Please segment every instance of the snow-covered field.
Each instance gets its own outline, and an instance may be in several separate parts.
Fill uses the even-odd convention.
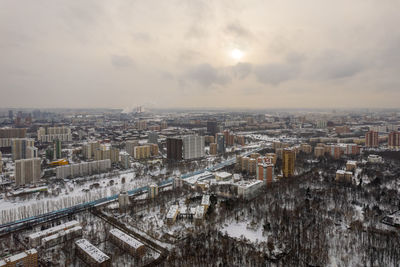
[[[255,229],[250,229],[250,227],[248,227],[248,223],[245,221],[239,222],[233,221],[229,223],[224,225],[221,230],[222,233],[225,233],[229,236],[233,238],[242,238],[242,237],[247,239],[251,242],[255,242],[266,241],[261,227],[259,227]]]
[[[72,181],[67,182],[65,186],[57,196],[50,194],[46,196],[41,195],[38,193],[33,194],[30,199],[19,198],[11,199],[0,199],[0,223],[4,223],[28,217],[33,216],[83,203],[105,197],[111,196],[119,193],[124,186],[125,191],[147,185],[152,181],[149,176],[136,177],[135,172],[131,170],[131,172],[120,174],[113,177],[109,177],[106,175],[102,175],[97,179],[85,183],[79,184]],[[123,185],[121,181],[123,177],[125,177],[126,183]],[[91,189],[89,187],[94,184],[98,185]]]

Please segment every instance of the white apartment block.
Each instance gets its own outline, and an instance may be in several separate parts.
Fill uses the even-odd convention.
[[[205,153],[204,149],[204,145],[205,141],[204,136],[188,135],[190,136],[184,136],[183,139],[183,157],[185,160],[199,158],[204,157]]]
[[[57,139],[64,142],[68,142],[72,141],[72,136],[70,127],[66,127],[62,126],[63,127],[50,127],[46,128],[40,127],[37,132],[38,141],[43,142],[52,142]]]
[[[107,172],[111,169],[111,160],[109,159],[105,159],[107,160],[103,160],[88,162],[79,163],[75,164],[60,166],[56,168],[56,177],[60,179],[80,177],[83,176],[90,175]]]

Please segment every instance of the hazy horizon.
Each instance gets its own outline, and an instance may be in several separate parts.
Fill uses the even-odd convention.
[[[126,0],[116,1],[19,1],[5,0],[0,2],[0,46],[1,50],[0,71],[0,107],[65,108],[114,108],[129,109],[140,105],[151,108],[213,109],[218,108],[241,109],[336,109],[399,108],[400,32],[399,1],[390,0],[384,1],[363,0],[345,1],[255,1],[155,1],[135,2]]]

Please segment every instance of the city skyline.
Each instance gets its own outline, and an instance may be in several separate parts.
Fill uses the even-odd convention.
[[[325,2],[311,0],[307,1],[224,1],[213,3],[206,1],[180,1],[168,2],[150,1],[135,3],[128,1],[112,1],[59,2],[1,1],[0,26],[2,57],[0,64],[1,93],[0,105],[10,107],[50,108],[55,107],[86,108],[120,108],[128,110],[140,105],[152,108],[275,108],[383,108],[397,108],[400,95],[398,72],[400,65],[397,50],[400,45],[400,30],[395,26],[400,22],[396,12],[400,6],[397,1],[345,1]]]

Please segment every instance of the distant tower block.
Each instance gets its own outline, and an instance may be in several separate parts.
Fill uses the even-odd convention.
[[[154,199],[158,194],[158,186],[155,184],[151,184],[149,187],[149,198]]]
[[[121,212],[126,212],[128,208],[130,203],[129,198],[129,196],[127,192],[128,191],[122,190],[118,197],[119,207],[119,208]]]

